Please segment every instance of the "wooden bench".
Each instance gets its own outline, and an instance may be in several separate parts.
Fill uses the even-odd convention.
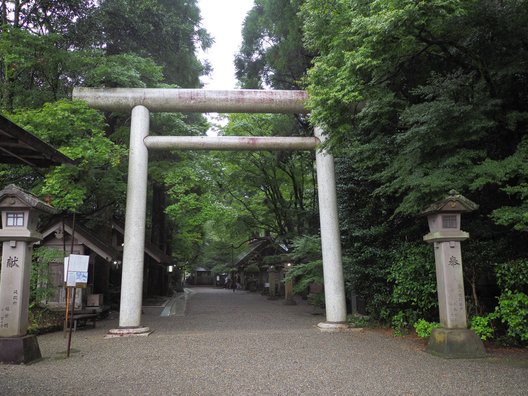
[[[96,324],[97,314],[95,313],[77,313],[79,314],[74,313],[73,316],[73,331],[76,331],[78,325],[81,326],[87,326],[89,321],[90,322],[91,322],[92,327],[95,328]]]

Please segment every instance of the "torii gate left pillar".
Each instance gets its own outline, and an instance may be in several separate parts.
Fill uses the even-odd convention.
[[[316,128],[314,137],[216,137],[149,137],[149,111],[171,112],[268,113],[307,113],[304,104],[308,96],[305,91],[273,91],[251,90],[215,91],[184,89],[97,89],[75,88],[72,98],[86,100],[90,106],[103,110],[120,111],[132,111],[127,198],[119,328],[109,331],[116,336],[150,334],[150,329],[141,325],[141,317],[147,186],[148,149],[262,150],[301,150],[316,149],[323,139],[323,129]],[[318,325],[323,331],[334,331],[346,328],[346,306],[336,199],[334,159],[325,149],[317,149],[316,158],[323,261],[326,313],[326,321]]]

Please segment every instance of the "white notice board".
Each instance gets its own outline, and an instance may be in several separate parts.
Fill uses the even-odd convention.
[[[89,256],[87,255],[79,255],[71,254],[69,257],[69,267],[68,271],[75,272],[88,272]]]
[[[68,257],[64,258],[64,281],[68,287],[75,287],[78,283],[86,284],[88,280],[88,275],[89,255],[76,255],[72,254]]]

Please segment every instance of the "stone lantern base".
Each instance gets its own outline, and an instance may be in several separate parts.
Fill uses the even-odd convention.
[[[447,358],[479,358],[486,357],[486,352],[483,343],[473,330],[467,329],[452,329],[438,328],[432,330],[426,350],[427,352],[440,357]]]
[[[26,364],[38,360],[42,358],[36,335],[27,335],[20,337],[12,337],[0,338],[0,362],[10,364]]]

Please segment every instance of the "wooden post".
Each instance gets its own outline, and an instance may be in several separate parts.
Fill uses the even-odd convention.
[[[66,336],[66,332],[68,328],[68,322],[69,306],[70,288],[66,286],[65,285],[66,291],[66,295],[65,312],[65,316],[63,333],[64,339]]]
[[[72,305],[71,314],[71,319],[69,325],[68,345],[67,346],[67,357],[71,356],[70,355],[71,340],[73,327],[74,320],[73,318],[75,305],[76,289],[74,286],[73,289]],[[67,288],[70,289],[72,288]]]

